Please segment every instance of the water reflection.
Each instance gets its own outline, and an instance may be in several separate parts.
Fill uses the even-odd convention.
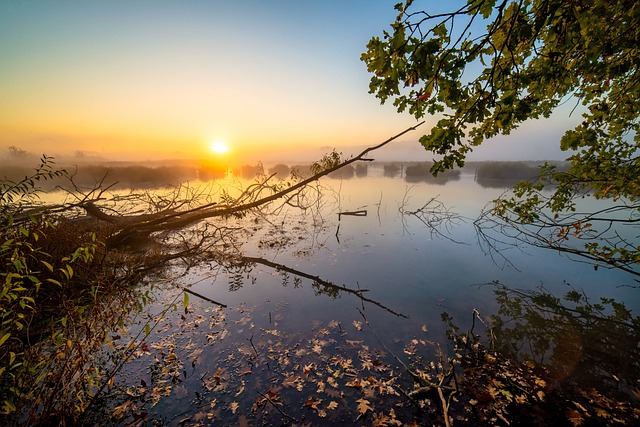
[[[408,318],[408,316],[393,310],[381,303],[365,296],[367,289],[353,289],[324,280],[318,276],[293,268],[283,264],[270,261],[264,258],[254,257],[241,257],[238,260],[242,266],[251,271],[251,266],[257,264],[263,265],[273,269],[278,272],[284,273],[283,280],[283,285],[287,286],[289,279],[286,274],[292,274],[296,276],[294,279],[294,288],[299,288],[301,283],[298,278],[305,278],[312,281],[312,286],[317,295],[326,295],[334,299],[338,297],[341,292],[354,295],[363,302],[370,303],[398,317]]]
[[[533,290],[513,289],[500,284],[494,284],[494,291],[499,307],[498,313],[492,316],[495,338],[494,342],[497,350],[517,360],[530,360],[547,367],[558,388],[575,387],[594,388],[607,395],[632,398],[640,385],[640,317],[633,316],[625,304],[610,298],[601,298],[595,303],[581,291],[571,289],[562,297],[554,295],[543,287]]]
[[[498,269],[477,249],[475,229],[466,220],[495,195],[479,186],[468,172],[448,181],[442,197],[435,196],[443,188],[425,180],[407,187],[405,164],[368,165],[366,178],[356,179],[357,169],[327,183],[324,200],[313,213],[282,209],[268,215],[232,222],[249,236],[241,251],[228,258],[216,258],[214,264],[223,266],[224,273],[196,269],[178,281],[208,304],[191,304],[187,311],[162,320],[164,329],[148,338],[149,353],[142,356],[120,380],[131,389],[149,385],[136,403],[146,410],[145,420],[214,420],[228,424],[281,422],[281,416],[262,401],[269,395],[288,416],[317,423],[345,424],[357,418],[357,401],[367,392],[376,411],[388,417],[392,412],[408,422],[429,424],[429,418],[414,418],[413,408],[399,395],[392,395],[385,383],[410,388],[413,378],[402,374],[391,374],[395,355],[418,356],[417,348],[429,348],[431,352],[418,360],[428,372],[440,326],[439,315],[443,311],[468,314],[473,306],[485,314],[499,308],[493,330],[499,350],[519,358],[528,347],[533,361],[554,363],[553,374],[558,384],[571,384],[582,369],[592,377],[604,372],[609,388],[630,389],[638,386],[638,333],[624,325],[637,325],[637,318],[626,317],[625,310],[611,301],[596,307],[572,293],[573,305],[559,309],[550,289],[549,295],[496,289],[496,299],[471,285],[492,278],[525,286],[560,277],[573,277],[595,294],[612,291],[623,279],[610,273],[594,275],[592,270],[572,266],[545,252],[514,256],[514,263],[521,266],[522,273],[510,268]],[[368,306],[367,318],[376,334],[368,334],[358,314]],[[376,214],[354,218],[337,214],[370,210],[373,205]],[[607,354],[624,345],[630,347],[606,361]],[[617,365],[626,365],[632,373],[623,375]],[[335,412],[327,406],[334,401],[340,406]],[[352,288],[338,283],[353,283]],[[180,369],[172,369],[178,360]]]

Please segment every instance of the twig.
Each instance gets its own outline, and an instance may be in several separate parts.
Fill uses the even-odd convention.
[[[276,402],[274,402],[266,395],[259,391],[256,392],[259,394],[277,410],[284,417],[296,423],[298,423],[298,421],[293,417],[287,414],[279,408],[276,404]]]
[[[365,210],[359,210],[357,211],[351,211],[339,212],[338,215],[338,219],[340,222],[341,216],[367,216],[367,211]]]
[[[183,291],[190,294],[200,298],[211,303],[215,304],[224,308],[225,308],[229,307],[227,305],[216,301],[196,292],[186,288],[182,288]]]

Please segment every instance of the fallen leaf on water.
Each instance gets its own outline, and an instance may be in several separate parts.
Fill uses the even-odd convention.
[[[327,405],[327,409],[331,410],[335,410],[338,406],[338,403],[334,401],[332,401]]]
[[[340,324],[341,323],[335,320],[333,320],[329,322],[328,326],[331,328],[335,328],[339,327]]]
[[[369,401],[365,399],[359,399],[358,401],[357,399],[358,404],[357,409],[359,414],[357,419],[366,415],[368,412],[373,411],[373,409],[370,405],[370,401]]]
[[[357,378],[353,380],[346,383],[345,385],[348,387],[357,388],[361,388],[362,386],[362,381],[359,379]]]
[[[358,331],[362,331],[362,322],[353,320],[353,324],[354,326]]]
[[[372,425],[375,427],[385,427],[389,426],[389,424],[390,418],[386,415],[383,413],[379,413],[381,414],[374,414],[373,423]]]
[[[244,379],[241,383],[240,387],[236,394],[235,393],[234,397],[237,397],[243,393],[245,389],[245,384]]]
[[[237,411],[239,407],[239,403],[235,401],[230,404],[230,408],[233,414],[235,414]]]
[[[127,400],[122,404],[114,408],[112,412],[111,417],[115,419],[119,419],[123,417],[130,409],[132,410],[136,408],[132,401],[131,400]]]
[[[303,406],[306,407],[316,410],[319,410],[318,406],[322,401],[323,400],[319,399],[312,395],[307,400],[304,404]]]

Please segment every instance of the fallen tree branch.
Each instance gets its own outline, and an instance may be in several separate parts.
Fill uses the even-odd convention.
[[[343,161],[289,187],[268,196],[246,203],[241,203],[237,205],[231,205],[211,203],[188,210],[178,212],[173,209],[152,214],[144,214],[137,217],[128,216],[125,221],[119,221],[113,216],[100,211],[98,207],[87,201],[81,204],[86,210],[88,215],[109,222],[113,222],[116,230],[107,240],[107,247],[115,247],[127,244],[149,236],[152,232],[156,232],[182,228],[207,218],[221,216],[232,216],[258,207],[282,198],[301,189],[325,176],[357,161],[366,161],[365,156],[371,152],[381,148],[405,134],[414,130],[424,123],[424,120],[377,145],[367,148],[354,157]]]

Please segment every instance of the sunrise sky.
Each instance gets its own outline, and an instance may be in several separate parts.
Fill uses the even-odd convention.
[[[323,147],[352,147],[373,145],[417,123],[409,114],[398,114],[391,104],[382,106],[368,91],[369,75],[359,58],[368,40],[388,28],[396,13],[392,1],[348,0],[317,1],[305,0],[203,1],[6,1],[0,2],[0,149],[14,145],[31,152],[53,155],[79,151],[111,158],[134,159],[233,155],[247,161],[304,150],[315,154]],[[528,124],[510,144],[497,143],[478,152],[480,156],[496,158],[556,158],[561,122]],[[217,140],[228,144],[230,153],[213,153],[208,147]],[[421,131],[427,132],[436,119],[429,119]],[[429,153],[417,150],[425,161],[432,159]],[[417,140],[419,132],[407,138]]]

